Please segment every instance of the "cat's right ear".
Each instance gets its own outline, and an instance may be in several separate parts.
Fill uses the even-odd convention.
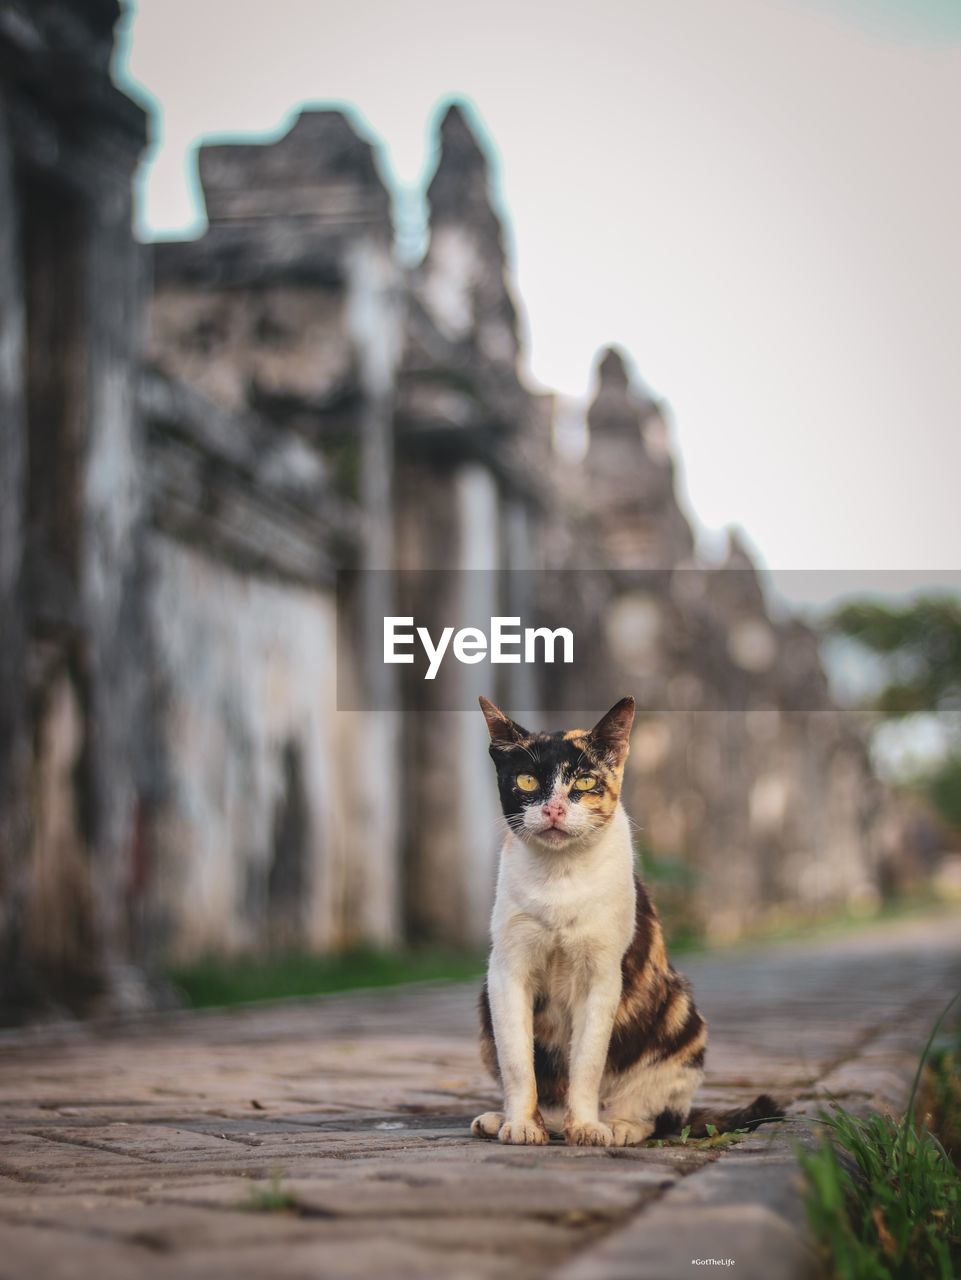
[[[480,695],[479,703],[488,727],[492,744],[505,746],[512,745],[525,740],[530,736],[527,730],[512,720],[486,697]]]

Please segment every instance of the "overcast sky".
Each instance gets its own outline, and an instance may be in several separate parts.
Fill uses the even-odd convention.
[[[736,523],[772,569],[952,569],[959,565],[961,446],[961,217],[961,6],[954,0],[561,0],[139,0],[130,14],[116,72],[153,105],[156,142],[144,169],[139,216],[144,237],[194,234],[204,225],[194,176],[195,146],[206,134],[274,136],[303,104],[349,104],[360,126],[382,145],[383,170],[397,194],[404,227],[415,227],[439,105],[452,94],[470,99],[492,147],[499,198],[509,217],[517,287],[528,322],[530,379],[570,394],[586,393],[597,348],[612,341],[629,350],[645,380],[672,405],[685,497],[711,546],[713,532]]]

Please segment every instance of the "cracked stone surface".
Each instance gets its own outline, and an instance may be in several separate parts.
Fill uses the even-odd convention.
[[[678,1145],[635,1149],[508,1148],[469,1137],[469,1119],[497,1102],[477,1053],[473,987],[423,986],[218,1012],[159,1016],[134,1023],[36,1029],[0,1035],[0,1280],[231,1277],[386,1277],[390,1280],[476,1280],[556,1276],[569,1280],[667,1280],[699,1273],[693,1258],[733,1258],[738,1277],[815,1275],[815,1257],[805,1233],[792,1143],[810,1140],[809,1116],[832,1095],[851,1107],[902,1108],[926,1032],[961,980],[961,915],[871,926],[838,939],[707,954],[682,960],[712,1029],[703,1100],[729,1107],[767,1090],[788,1104],[789,1120],[719,1152]]]

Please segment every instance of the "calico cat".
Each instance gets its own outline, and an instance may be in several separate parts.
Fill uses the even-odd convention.
[[[695,1137],[711,1122],[721,1131],[749,1126],[781,1113],[765,1094],[748,1107],[718,1115],[691,1112],[692,1098],[703,1077],[708,1028],[694,1004],[689,983],[669,964],[657,911],[636,875],[629,822],[619,799],[634,713],[634,698],[623,698],[590,730],[530,734],[482,696],[503,812],[509,829],[502,850],[492,925],[492,945],[487,980],[481,994],[481,1044],[483,1060],[504,1087],[504,1111],[480,1114],[471,1125],[474,1135],[516,1144],[548,1142],[542,1108],[564,1107],[563,1134],[571,1145],[634,1145],[690,1125]]]

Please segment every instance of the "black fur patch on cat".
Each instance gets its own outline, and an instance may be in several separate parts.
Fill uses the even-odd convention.
[[[656,1118],[654,1132],[650,1135],[652,1139],[660,1139],[676,1133],[680,1133],[686,1122],[686,1117],[681,1113],[675,1110],[665,1109]]]
[[[487,984],[485,980],[482,986],[479,997],[478,1005],[481,1022],[481,1055],[483,1063],[495,1078],[500,1078]]]
[[[739,1129],[755,1130],[762,1122],[784,1119],[785,1112],[781,1105],[769,1095],[761,1094],[751,1103],[743,1107],[720,1111],[704,1108],[696,1108],[691,1111],[687,1121],[690,1126],[690,1137],[697,1138],[708,1136],[707,1126],[711,1125],[718,1133],[732,1132]]]
[[[566,1100],[568,1080],[568,1069],[565,1057],[559,1049],[546,1047],[535,1039],[534,1046],[534,1062],[539,1104],[561,1106]]]

